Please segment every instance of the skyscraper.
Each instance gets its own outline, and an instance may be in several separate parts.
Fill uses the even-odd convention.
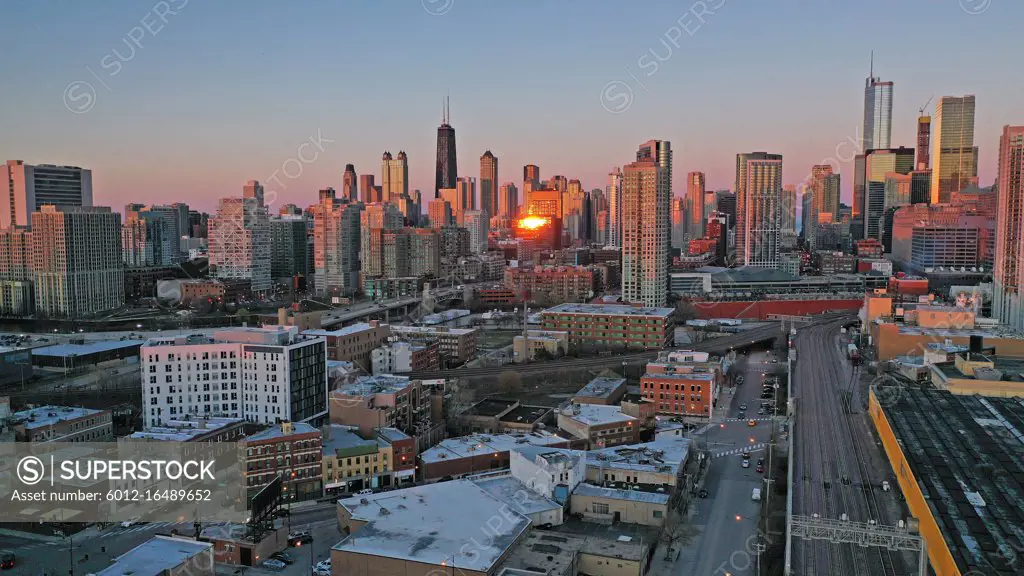
[[[762,152],[737,154],[735,183],[737,204],[736,213],[736,260],[743,265],[778,268],[780,225],[780,201],[782,189],[782,155]]]
[[[688,173],[687,178],[687,195],[684,203],[688,217],[688,221],[684,233],[690,236],[690,238],[699,238],[703,236],[705,220],[704,219],[705,209],[704,205],[706,189],[705,188],[705,173],[696,171]]]
[[[933,148],[931,156],[932,168],[932,203],[948,203],[952,193],[957,192],[971,184],[977,184],[977,161],[978,149],[974,145],[975,95],[967,95],[962,97],[946,96],[940,98],[936,105],[934,116],[934,137],[932,141]]]
[[[364,174],[359,176],[359,189],[362,195],[361,199],[363,203],[367,204],[383,202],[383,188],[375,185],[375,176],[372,174]]]
[[[359,291],[360,251],[361,244],[360,223],[361,205],[353,203],[336,203],[330,195],[323,195],[319,204],[313,206],[309,209],[313,215],[313,265],[314,279],[313,288],[320,296],[335,295],[353,295]]]
[[[797,198],[796,187],[791,184],[783,187],[781,196],[780,217],[780,230],[782,235],[795,237],[797,224]]]
[[[893,149],[876,149],[868,151],[865,157],[865,171],[864,206],[862,210],[863,222],[863,233],[862,238],[872,238],[881,240],[881,233],[882,227],[881,220],[885,211],[885,201],[886,179],[887,174],[892,173],[903,175],[909,174],[913,169],[915,158],[915,152],[913,148],[900,147]]]
[[[480,209],[492,216],[499,213],[498,168],[498,159],[488,150],[480,157],[480,175],[479,179],[480,195]]]
[[[670,142],[662,140],[650,140],[638,146],[637,157],[638,161],[650,159],[656,162],[661,168],[660,176],[663,180],[660,185],[667,191],[667,195],[662,198],[663,203],[658,212],[663,220],[660,224],[665,230],[664,240],[665,244],[665,257],[668,258],[671,251],[671,238],[668,232],[670,228],[670,203],[673,192],[673,184],[672,171],[673,155]]]
[[[540,170],[538,166],[534,165],[525,165],[523,169],[523,205],[528,207],[530,200],[530,195],[533,190],[540,188]]]
[[[512,219],[518,217],[519,207],[519,202],[518,191],[514,183],[508,182],[500,187],[499,193],[498,216],[505,218]]]
[[[691,222],[689,221],[688,198],[672,198],[670,202],[671,217],[671,226],[670,230],[671,244],[672,248],[677,249],[685,249],[688,245],[688,232],[692,226]]]
[[[929,169],[929,155],[931,127],[931,117],[926,115],[922,115],[918,118],[917,141],[917,159],[916,170],[925,170]]]
[[[669,251],[669,215],[670,193],[664,173],[665,169],[653,158],[646,158],[625,166],[623,177],[622,204],[622,300],[633,303],[641,303],[646,306],[664,306],[667,300]]]
[[[121,215],[103,207],[54,206],[47,205],[32,214],[33,268],[36,313],[44,317],[81,317],[122,307],[125,300],[124,269],[121,244]]]
[[[1019,330],[1024,329],[1024,311],[1021,300],[1021,292],[1024,287],[1024,266],[1019,265],[1024,253],[1024,126],[1004,126],[999,142],[998,177],[999,184],[995,258],[993,275],[994,287],[993,316]]]
[[[381,188],[383,197],[380,201],[398,204],[401,198],[408,198],[409,193],[408,162],[406,153],[401,150],[395,158],[387,150],[383,155],[381,164],[382,180]]]
[[[360,223],[359,230],[361,238],[360,243],[361,270],[363,279],[384,276],[387,263],[385,258],[383,241],[385,233],[402,229],[404,222],[404,217],[398,207],[389,203],[377,203],[366,205],[360,215]]]
[[[812,227],[818,223],[829,222],[835,222],[839,220],[838,214],[840,199],[840,175],[833,173],[832,165],[826,164],[812,166],[809,190],[812,213],[809,222]]]
[[[438,198],[428,202],[428,212],[430,223],[432,228],[439,229],[454,224],[454,217],[450,202],[442,198]]]
[[[269,217],[269,224],[271,240],[271,276],[275,279],[290,279],[297,276],[307,276],[309,271],[308,266],[308,226],[306,217],[302,215],[287,214]]]
[[[166,253],[169,243],[163,219],[145,212],[133,212],[127,215],[123,224],[121,233],[122,245],[122,258],[126,267],[137,267],[162,266],[170,264],[170,255]]]
[[[355,202],[359,200],[358,189],[358,178],[353,164],[347,164],[345,170],[343,177],[343,198],[344,198],[351,202]]]
[[[77,167],[48,165],[29,165],[20,160],[10,160],[0,166],[0,227],[19,226],[29,226],[34,212],[47,205],[92,207],[93,201],[91,171]]]
[[[606,188],[606,194],[608,205],[608,230],[606,244],[612,246],[621,246],[622,238],[622,192],[623,176],[620,167],[615,167],[609,174],[608,184]]]
[[[249,282],[251,290],[256,293],[269,291],[272,287],[271,266],[271,239],[267,209],[262,203],[262,186],[251,180],[242,192],[251,196],[221,198],[219,202],[217,213],[209,220],[209,264],[213,276],[219,279]]]
[[[455,188],[458,172],[457,167],[455,130],[450,124],[450,112],[449,103],[446,97],[441,124],[438,129],[437,138],[435,193],[435,198],[439,197],[440,189]]]
[[[863,140],[861,150],[865,151],[890,147],[891,133],[893,82],[884,82],[873,74],[873,54],[870,74],[865,83],[864,99]]]
[[[470,251],[475,254],[480,254],[486,252],[488,247],[489,215],[486,211],[480,210],[469,210],[464,213],[462,226],[469,231]]]

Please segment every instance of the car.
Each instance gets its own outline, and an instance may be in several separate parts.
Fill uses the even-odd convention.
[[[765,413],[765,409],[763,408],[759,408],[757,412],[758,415],[764,415]]]
[[[332,576],[332,572],[330,567],[322,568],[318,567],[314,567],[312,571],[312,576]]]
[[[764,468],[762,465],[758,465],[755,470],[759,474],[763,474],[764,472]]]
[[[884,492],[885,491],[890,491],[891,489],[890,485],[888,481],[882,481],[881,486]]]
[[[745,404],[740,404],[739,408],[742,412],[743,411],[747,410],[747,405]]]
[[[271,554],[270,559],[277,560],[283,562],[288,565],[294,563],[295,559],[292,555],[282,551]]]
[[[762,465],[764,464],[764,460],[763,458],[759,458],[757,461],[757,465]]]
[[[360,495],[369,495],[373,494],[373,490],[371,489],[361,489],[355,494]]]
[[[698,494],[700,498],[707,498],[708,494],[708,490],[706,489],[701,489]]]
[[[748,419],[747,425],[750,427],[756,427],[757,424],[755,420],[754,419],[750,419],[749,421]]]
[[[13,569],[16,564],[16,557],[14,553],[9,551],[0,551],[0,569]]]
[[[743,468],[749,468],[750,466],[750,461],[746,459],[744,459],[743,461],[742,459],[741,466]]]
[[[271,558],[266,560],[262,562],[262,567],[273,570],[282,570],[286,568],[287,564],[279,560]]]
[[[140,522],[138,517],[134,517],[134,518],[121,522],[121,527],[124,528],[128,528]]]
[[[315,565],[314,569],[325,569],[329,571],[331,567],[331,559],[326,559],[319,562]]]
[[[743,419],[746,417],[745,412],[741,411],[737,413],[737,418],[739,419]]]
[[[311,534],[307,531],[300,531],[289,534],[288,541],[288,546],[296,546],[297,544],[301,544],[311,542],[313,539]]]
[[[751,456],[750,453],[751,452],[745,451],[742,454],[742,458],[745,460],[749,460]]]

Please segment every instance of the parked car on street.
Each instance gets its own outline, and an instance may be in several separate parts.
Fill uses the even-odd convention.
[[[279,560],[273,559],[266,559],[262,564],[263,567],[268,569],[275,570],[283,570],[287,565],[283,562]]]

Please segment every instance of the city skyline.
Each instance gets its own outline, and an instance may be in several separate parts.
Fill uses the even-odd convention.
[[[438,99],[450,92],[464,176],[474,175],[477,158],[488,148],[514,173],[524,164],[537,163],[544,173],[580,178],[585,189],[604,185],[609,170],[623,163],[637,143],[655,137],[675,142],[676,172],[705,171],[709,190],[731,185],[731,159],[744,150],[771,149],[788,158],[784,183],[797,183],[826,158],[852,154],[851,147],[835,150],[862,131],[863,78],[873,48],[875,75],[895,83],[892,146],[914,146],[918,109],[931,95],[977,94],[979,103],[975,142],[979,148],[981,185],[994,180],[1000,126],[1014,123],[1012,95],[1021,91],[1000,73],[1012,51],[1000,31],[1024,11],[1021,6],[1001,2],[978,14],[968,14],[954,1],[936,10],[921,1],[886,7],[889,16],[879,29],[855,45],[799,24],[804,18],[867,20],[874,7],[798,8],[789,4],[738,9],[720,0],[720,9],[683,33],[677,50],[663,36],[687,9],[656,1],[647,16],[629,18],[620,38],[571,42],[545,31],[537,47],[499,43],[486,83],[507,82],[525,64],[536,60],[535,79],[551,88],[537,94],[517,93],[486,104],[475,81],[431,79],[406,62],[397,77],[419,86],[415,91],[391,90],[391,79],[360,96],[334,96],[315,88],[334,64],[298,57],[311,49],[327,50],[312,34],[300,35],[288,25],[270,45],[221,46],[214,29],[228,25],[224,8],[188,3],[130,52],[121,38],[139,22],[135,9],[126,3],[105,6],[109,19],[70,34],[59,43],[61,53],[20,31],[4,29],[6,38],[18,42],[20,61],[3,63],[5,76],[25,79],[7,89],[2,120],[12,136],[0,148],[7,159],[81,166],[96,173],[96,205],[120,206],[147,194],[170,195],[207,212],[249,179],[265,181],[285,164],[294,178],[280,177],[277,203],[314,204],[318,190],[329,185],[341,191],[344,166],[351,163],[361,175],[378,165],[381,150],[399,148],[409,152],[410,189],[431,190]],[[394,26],[409,35],[379,58],[451,29],[465,30],[485,15],[512,27],[527,18],[526,11],[501,6],[496,11],[461,2],[437,17],[415,3],[393,15]],[[763,35],[754,26],[766,18],[779,24],[772,37],[810,33],[828,59],[806,56],[796,41],[784,41],[778,49],[788,66],[764,78],[759,96],[731,89],[732,76],[765,75],[757,64],[740,58],[740,50]],[[33,18],[45,32],[66,32],[90,13],[74,6],[57,12],[26,4],[13,7],[10,22]],[[269,111],[267,96],[227,90],[244,73],[254,78],[281,77],[274,115],[253,115],[255,105]],[[915,31],[921,7],[928,8],[932,32],[947,38],[924,60],[912,61],[902,56],[923,32]],[[81,79],[97,89],[94,105],[84,114],[71,114],[62,99],[63,88]],[[601,86],[620,80],[632,84],[632,104],[622,114],[610,114],[602,107]],[[537,6],[529,18],[574,16],[597,32],[614,25],[608,14],[576,13],[565,7]],[[471,66],[482,57],[466,49],[476,34],[447,36],[440,46],[457,66]],[[339,9],[321,5],[295,16],[294,26],[315,31]],[[356,23],[384,22],[379,8],[358,6],[345,13]],[[193,52],[227,50],[234,58],[227,70],[219,60],[202,64]],[[716,90],[692,91],[675,103],[675,83],[684,81],[719,86]],[[853,160],[837,165],[843,176],[842,202],[850,204]],[[745,116],[743,133],[722,133],[716,126],[740,113]],[[100,62],[115,49],[126,58],[115,77]],[[241,22],[268,22],[279,15],[257,6]],[[323,147],[303,150],[310,163],[288,162],[311,137]],[[809,103],[797,108],[787,87],[799,83]],[[363,64],[346,57],[339,65],[351,74],[361,74]],[[750,113],[755,103],[779,110],[772,118]],[[177,88],[204,84],[216,98]],[[657,73],[647,76],[652,51],[661,56]],[[29,68],[44,62],[45,80]],[[106,88],[87,72],[87,66],[108,84]],[[566,146],[564,141],[579,139],[587,146]],[[544,63],[543,49],[559,56]],[[437,56],[430,50],[409,60]],[[673,195],[683,195],[678,176]],[[803,83],[814,71],[815,84]],[[561,73],[572,63],[574,75]],[[666,60],[666,45],[676,53]],[[47,138],[33,134],[46,127]]]

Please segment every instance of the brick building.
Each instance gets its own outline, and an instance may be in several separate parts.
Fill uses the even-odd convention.
[[[674,323],[673,318],[674,310],[669,308],[636,307],[627,305],[605,304],[562,304],[541,312],[542,330],[568,331],[571,345],[584,348],[663,349],[672,342]]]
[[[326,339],[327,345],[327,357],[332,360],[348,361],[357,363],[360,367],[369,372],[372,351],[376,348],[387,343],[391,333],[390,325],[373,321],[366,323],[359,323],[333,330],[325,329],[310,330],[303,332],[304,335],[321,337]]]
[[[246,456],[246,487],[250,498],[278,476],[282,477],[282,502],[314,500],[323,495],[322,474],[322,440],[320,430],[306,423],[283,422],[241,440]]]
[[[505,273],[505,286],[519,294],[529,294],[531,299],[543,302],[545,300],[552,304],[567,302],[585,302],[594,295],[594,275],[592,270],[583,266],[537,266],[530,268],[506,268]]]

